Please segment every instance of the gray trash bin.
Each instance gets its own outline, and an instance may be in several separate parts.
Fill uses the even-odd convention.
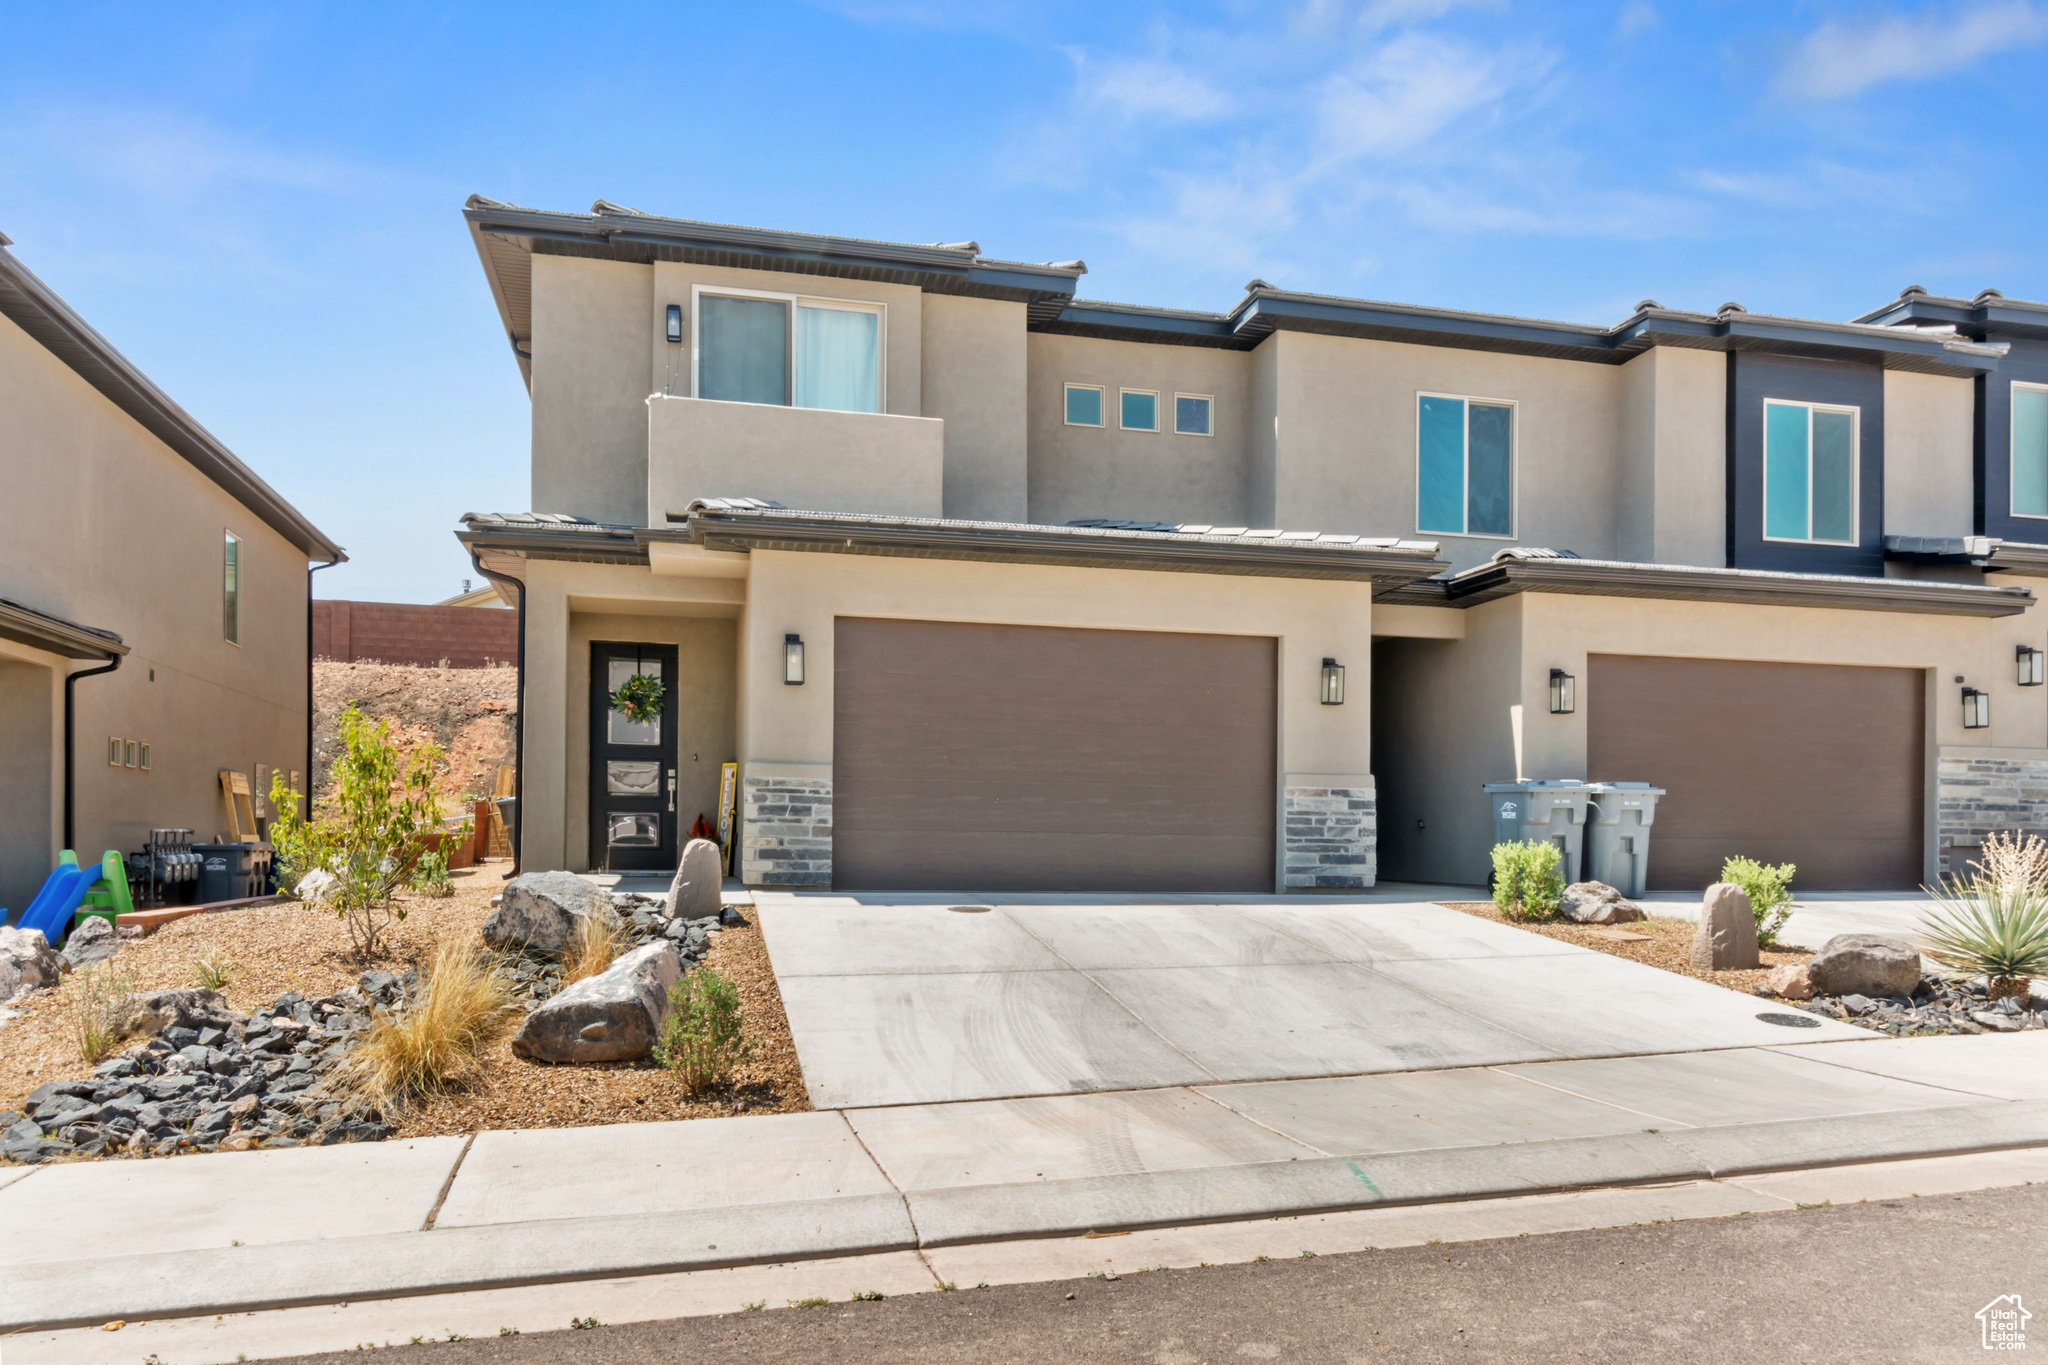
[[[1592,784],[1592,810],[1586,832],[1587,878],[1613,886],[1626,897],[1639,897],[1646,893],[1651,830],[1658,800],[1666,791],[1643,782],[1609,782]]]
[[[1586,783],[1571,778],[1484,784],[1494,818],[1495,842],[1548,841],[1560,848],[1560,870],[1568,884],[1577,880],[1591,789]]]
[[[268,875],[271,851],[268,845],[253,843],[223,844],[195,844],[191,847],[200,859],[197,896],[200,904],[250,898],[263,894],[262,886]]]

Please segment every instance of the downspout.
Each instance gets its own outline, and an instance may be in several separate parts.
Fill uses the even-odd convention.
[[[314,623],[312,574],[321,570],[333,567],[342,560],[336,559],[323,564],[309,565],[306,610],[306,699],[307,725],[305,747],[305,805],[300,817],[308,820],[312,819],[315,779],[314,756],[315,711],[314,706]]]
[[[75,700],[74,685],[78,679],[113,672],[121,666],[121,656],[115,655],[105,665],[66,674],[64,689],[64,775],[63,848],[75,850]]]

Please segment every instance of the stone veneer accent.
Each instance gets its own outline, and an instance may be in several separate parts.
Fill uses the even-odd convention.
[[[1376,879],[1376,794],[1374,788],[1287,786],[1284,793],[1284,887],[1308,889],[1351,889],[1371,887]]]
[[[1966,872],[1982,839],[1998,831],[2032,833],[2048,837],[2048,754],[2038,758],[1991,756],[1980,750],[1973,754],[1943,755],[1938,759],[1938,844],[1942,872],[1955,875]]]
[[[747,777],[743,780],[741,866],[742,880],[749,885],[830,887],[832,880],[832,782],[828,779],[765,778]]]

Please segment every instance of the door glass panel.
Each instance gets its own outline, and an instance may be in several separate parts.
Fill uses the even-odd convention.
[[[794,406],[860,412],[879,412],[879,315],[874,312],[801,306],[796,309],[796,382]]]
[[[613,847],[628,847],[641,848],[658,847],[660,842],[660,816],[653,814],[611,812],[608,816],[608,843]]]
[[[1802,540],[1809,538],[1808,503],[1808,408],[1786,404],[1767,404],[1765,412],[1765,535],[1775,538]]]
[[[1418,530],[1461,535],[1464,530],[1464,401],[1455,399],[1424,397],[1419,400],[1418,425]]]
[[[788,404],[788,305],[780,301],[705,294],[700,297],[698,397],[708,399],[781,405]]]
[[[2012,510],[2016,515],[2048,516],[2048,390],[2013,388],[2013,438],[2011,471],[2012,487]]]
[[[658,745],[661,741],[660,718],[636,723],[608,705],[607,709],[608,737],[609,743],[623,745]],[[654,659],[638,665],[633,660],[611,660],[608,664],[607,697],[636,673],[644,673],[659,679],[663,676],[661,662]]]
[[[1849,413],[1817,411],[1813,414],[1812,493],[1812,536],[1815,540],[1847,542],[1854,540],[1852,440],[1854,421]]]
[[[659,764],[654,762],[610,760],[606,765],[608,794],[650,796],[659,794]]]
[[[1511,535],[1512,481],[1512,408],[1504,405],[1472,403],[1469,409],[1468,503],[1468,534]]]

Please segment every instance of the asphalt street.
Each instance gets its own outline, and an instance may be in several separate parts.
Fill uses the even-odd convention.
[[[748,1365],[809,1365],[813,1362],[1151,1362],[1155,1365],[1217,1365],[1250,1361],[1750,1362],[1803,1360],[1911,1365],[1987,1359],[1978,1312],[2000,1296],[2015,1295],[2036,1315],[2035,1352],[2048,1350],[2048,1186],[2034,1186],[1724,1218],[1138,1274],[844,1303],[406,1347],[404,1359],[442,1365],[747,1361]],[[347,1365],[360,1355],[300,1357],[301,1365]]]

